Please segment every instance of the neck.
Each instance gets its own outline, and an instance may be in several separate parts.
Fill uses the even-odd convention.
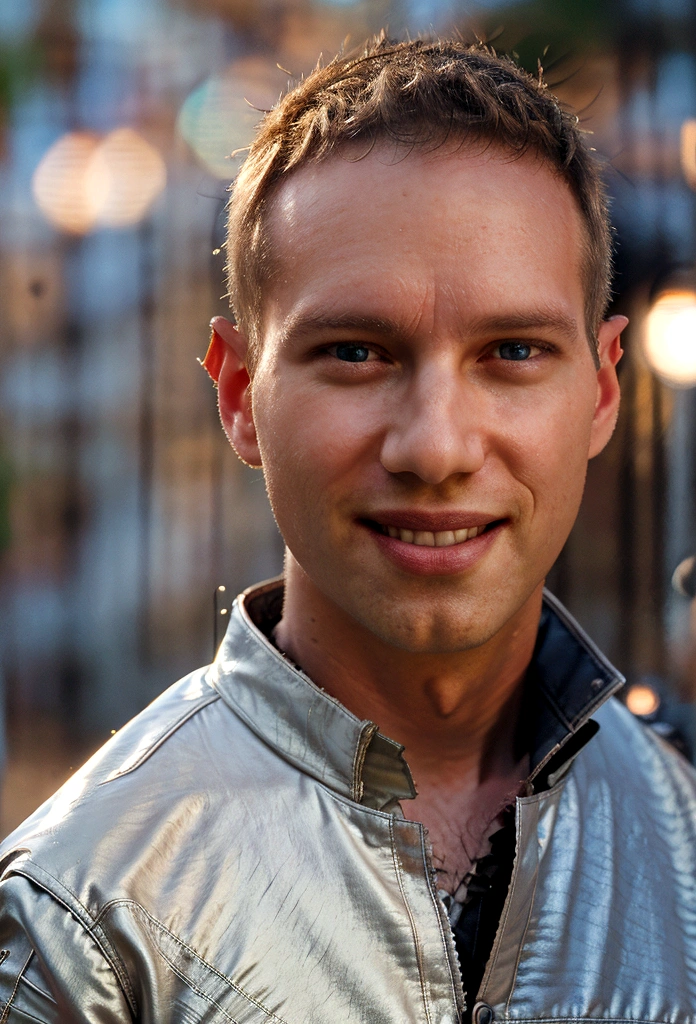
[[[310,676],[314,682],[360,718],[376,721],[382,733],[402,744],[421,793],[426,786],[456,784],[474,790],[490,777],[507,775],[521,756],[514,748],[523,676],[532,657],[541,608],[542,584],[537,588],[522,608],[493,638],[477,648],[445,653],[415,653],[390,646],[377,638],[321,593],[289,554],[286,563],[286,588],[283,615],[275,634],[278,646]]]

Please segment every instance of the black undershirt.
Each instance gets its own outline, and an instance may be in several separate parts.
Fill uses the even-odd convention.
[[[492,949],[510,883],[515,853],[515,811],[514,806],[503,811],[503,826],[490,837],[490,852],[477,860],[468,882],[466,897],[462,905],[460,916],[452,929],[459,960],[467,1007],[465,1021],[471,1020],[471,1011],[476,999]]]

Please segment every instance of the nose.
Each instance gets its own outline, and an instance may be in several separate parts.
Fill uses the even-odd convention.
[[[407,393],[398,403],[382,443],[381,462],[385,469],[392,474],[413,474],[426,484],[437,485],[456,474],[473,474],[482,468],[485,460],[485,397],[452,366],[433,366],[413,377]]]

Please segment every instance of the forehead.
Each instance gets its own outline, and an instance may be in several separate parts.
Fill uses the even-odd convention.
[[[520,304],[563,306],[570,315],[577,315],[583,304],[582,261],[584,234],[580,212],[567,184],[544,162],[530,153],[518,159],[493,146],[427,153],[398,151],[377,145],[366,157],[348,150],[321,163],[302,167],[280,186],[270,207],[266,226],[274,271],[263,295],[264,321],[275,321],[313,304],[339,313],[347,305],[370,314],[393,313],[396,306],[406,322],[415,319],[432,327],[435,321],[465,323],[468,317],[518,311]]]

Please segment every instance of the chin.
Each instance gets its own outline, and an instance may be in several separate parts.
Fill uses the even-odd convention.
[[[413,654],[434,655],[452,654],[481,646],[489,641],[503,626],[503,621],[491,621],[484,608],[473,610],[470,605],[460,609],[449,607],[442,609],[432,607],[416,609],[403,602],[396,608],[379,607],[379,603],[372,601],[362,605],[358,619],[362,625],[386,644]]]

